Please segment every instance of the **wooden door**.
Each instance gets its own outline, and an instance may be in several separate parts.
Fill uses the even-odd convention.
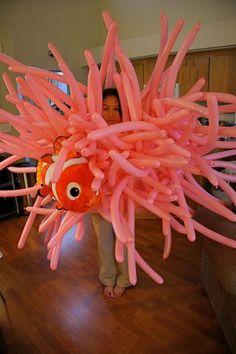
[[[209,91],[230,93],[236,95],[236,48],[226,51],[222,53],[218,51],[210,57],[210,62],[209,83]]]
[[[147,58],[144,62],[144,85],[146,85],[149,79],[150,78],[153,71],[156,63],[157,57],[152,57],[154,58]]]
[[[133,66],[135,70],[138,80],[140,89],[142,89],[144,84],[144,63],[140,60],[136,60],[132,61]]]
[[[187,93],[197,81],[201,78],[205,78],[206,82],[203,88],[204,91],[208,91],[209,71],[209,56],[207,55],[200,56],[198,55],[193,55],[189,54],[191,55],[187,55],[185,59],[180,68],[179,74],[180,94],[181,96]]]
[[[203,91],[210,91],[231,93],[236,95],[236,48],[231,49],[211,50],[187,54],[181,66],[177,77],[177,81],[180,85],[180,95],[185,95],[200,78],[205,78],[206,82],[203,88]],[[156,63],[157,57],[144,58],[132,61],[138,78],[141,90],[148,81],[154,69]],[[166,66],[166,68],[170,66],[176,55],[171,55],[168,59]]]

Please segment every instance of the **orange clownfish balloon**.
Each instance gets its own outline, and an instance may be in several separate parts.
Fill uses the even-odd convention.
[[[37,184],[42,184],[42,189],[38,192],[43,197],[50,194],[58,201],[58,208],[68,210],[74,212],[85,212],[95,207],[100,202],[99,194],[91,189],[91,185],[94,178],[89,169],[87,160],[83,157],[81,157],[75,152],[69,153],[63,167],[59,180],[55,183],[51,183],[51,177],[54,169],[58,151],[58,139],[60,139],[60,143],[66,138],[58,138],[54,145],[55,151],[55,155],[44,155],[39,161],[37,167]]]

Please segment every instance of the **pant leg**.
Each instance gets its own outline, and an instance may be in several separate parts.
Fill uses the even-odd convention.
[[[128,267],[128,263],[127,250],[125,246],[124,255],[124,260],[122,263],[118,263],[117,261],[117,267],[118,271],[117,282],[116,281],[117,286],[122,287],[127,287],[131,286],[131,284],[129,280]]]
[[[115,259],[114,250],[114,234],[113,230],[112,225],[98,214],[93,214],[92,219],[94,227],[98,242],[99,269],[99,278],[104,286],[115,286],[116,282],[117,274],[117,264]]]

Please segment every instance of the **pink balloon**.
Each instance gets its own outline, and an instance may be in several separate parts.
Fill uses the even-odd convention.
[[[62,241],[61,239],[56,246],[52,249],[52,252],[50,258],[50,269],[52,270],[56,270],[57,266],[58,266],[58,262],[61,249]]]
[[[100,180],[104,179],[104,173],[97,167],[95,158],[94,157],[90,159],[89,164],[89,168],[91,172],[94,176],[96,179]]]
[[[204,147],[200,148],[199,151],[201,154],[206,153],[210,151],[214,148],[216,141],[218,137],[219,123],[219,117],[218,106],[216,98],[214,95],[209,95],[207,100],[208,106],[208,118],[209,116],[208,122],[209,120],[208,132],[207,141]]]
[[[182,179],[181,182],[185,195],[189,196],[192,200],[194,200],[201,205],[211,210],[220,215],[221,215],[231,221],[236,221],[236,215],[222,204],[215,198],[212,195],[204,193],[199,194],[199,189],[195,187],[186,181],[186,180]]]
[[[63,218],[63,222],[60,226],[58,230],[53,236],[49,242],[48,245],[48,249],[50,249],[56,247],[62,241],[63,237],[71,228],[71,227],[79,221],[81,217],[81,214],[76,214],[72,212],[67,212],[67,213],[64,219]]]
[[[231,239],[220,234],[211,230],[210,230],[199,223],[197,221],[193,220],[193,223],[196,230],[207,237],[215,241],[224,245],[232,248],[236,248],[236,240]],[[235,219],[234,221],[236,221]]]
[[[116,237],[115,244],[115,256],[116,260],[118,263],[122,263],[124,260],[124,243],[122,242],[117,238]]]
[[[8,170],[15,173],[35,173],[36,171],[36,167],[17,167],[11,166],[13,167],[8,167]]]
[[[125,94],[127,98],[127,102],[129,110],[130,117],[132,121],[133,121],[141,120],[140,112],[136,109],[135,101],[132,88],[128,75],[123,71],[121,71],[121,76],[122,84],[124,88]]]
[[[177,75],[181,64],[187,51],[191,45],[196,36],[200,29],[200,24],[196,24],[188,34],[177,54],[171,66],[170,71],[168,75],[168,79],[167,84],[165,95],[168,97],[172,97],[173,93],[174,86],[176,81]]]
[[[155,125],[152,124],[147,122],[122,122],[124,123],[117,124],[103,128],[97,131],[92,132],[88,134],[88,139],[91,140],[95,140],[115,134],[122,132],[126,132],[132,130],[151,130],[156,129]]]
[[[44,232],[48,227],[50,225],[59,217],[60,218],[62,213],[61,212],[60,210],[56,210],[48,217],[47,217],[40,223],[39,230],[40,233]]]
[[[168,58],[174,44],[183,26],[184,22],[183,20],[179,20],[176,24],[169,39],[168,39],[164,48],[163,47],[162,55],[158,56],[156,64],[153,72],[147,84],[147,87],[150,87],[151,97],[150,96],[151,102],[155,96],[161,81],[162,74],[166,64]]]
[[[48,227],[44,234],[44,243],[47,244],[50,240],[53,234],[54,229],[54,225],[50,225],[50,227]]]
[[[31,67],[26,66],[17,62],[12,62],[9,67],[9,70],[13,72],[23,73],[26,74],[30,74],[36,76],[42,77],[46,77],[57,81],[66,83],[66,80],[63,76],[56,73],[52,71],[49,71],[42,69]],[[13,60],[12,58],[9,59]]]
[[[156,189],[162,193],[167,194],[165,195],[170,195],[172,194],[172,190],[168,187],[164,185],[157,179],[153,178],[149,176],[148,175],[145,179],[145,181],[148,185],[149,184]]]
[[[96,150],[97,146],[96,142],[91,142],[89,145],[81,150],[81,155],[85,157],[88,157],[96,154]]]
[[[46,96],[45,96],[40,88],[39,84],[36,79],[32,76],[28,75],[26,78],[27,83],[30,85],[41,106],[52,126],[55,131],[56,136],[63,136],[64,132],[62,128],[62,123],[63,119],[61,119],[61,115],[54,109],[49,105],[48,104]]]
[[[164,281],[162,277],[149,266],[139,254],[136,250],[135,255],[135,259],[138,265],[152,278],[155,282],[159,284],[163,284]]]
[[[136,167],[130,163],[124,158],[123,158],[121,154],[120,154],[114,150],[111,150],[109,154],[113,161],[115,161],[120,167],[121,168],[129,174],[130,174],[137,177],[144,177],[148,175],[148,170],[146,169],[140,169]]]
[[[115,38],[117,34],[117,25],[116,23],[112,23],[109,27],[109,29],[104,48],[103,56],[101,65],[100,72],[102,84],[104,84],[107,70],[109,65],[110,58],[113,52],[114,48]],[[112,76],[110,73],[110,76],[108,75],[110,77]],[[113,57],[113,61],[114,63],[114,59]],[[110,87],[112,86],[107,86]]]
[[[36,186],[32,187],[26,188],[15,190],[0,190],[0,197],[11,197],[20,196],[29,195],[33,193],[38,191],[41,187],[39,186]]]
[[[235,206],[236,204],[236,194],[235,190],[231,187],[229,183],[225,182],[223,179],[218,177],[218,182],[219,186],[227,195],[232,201],[234,204]]]
[[[165,220],[163,220],[162,223],[162,230],[164,237],[164,244],[163,259],[167,259],[169,257],[171,250],[171,246],[172,240],[171,231],[170,222]]]
[[[32,212],[31,212],[28,218],[21,235],[18,244],[18,248],[21,249],[24,247],[26,241],[31,230],[31,228],[36,217],[36,214]],[[38,196],[34,204],[35,209],[36,208],[40,206],[42,199],[42,197]]]
[[[160,56],[163,51],[168,39],[168,19],[166,15],[163,11],[161,11],[160,16],[160,26],[161,36],[160,47],[159,54]]]
[[[218,186],[218,181],[216,175],[215,177],[215,172],[208,163],[208,161],[205,161],[204,158],[203,158],[197,154],[193,154],[193,158],[196,162],[200,168],[201,172],[201,174],[205,176],[210,182],[212,185],[217,186]]]
[[[7,88],[10,95],[8,95],[7,94],[6,99],[14,104],[21,115],[26,115],[26,110],[25,110],[23,101],[19,99],[18,95],[9,77],[6,73],[3,73],[2,77],[5,84]]]
[[[175,185],[175,191],[177,195],[177,200],[179,205],[180,205],[188,214],[189,210],[183,191],[181,187],[180,180],[176,172],[175,171],[171,171],[170,174]],[[191,215],[190,215],[187,217],[183,218],[183,220],[185,227],[188,239],[190,240],[188,241],[195,241],[196,237],[193,225],[191,219]]]
[[[130,283],[133,285],[135,285],[137,282],[136,262],[135,256],[136,252],[134,242],[130,242],[127,244],[128,262],[128,267]]]
[[[229,181],[235,183],[236,181],[236,175],[233,175],[224,173],[217,171],[215,171],[215,174],[218,178],[218,176],[227,181]]]
[[[75,239],[76,241],[80,241],[82,240],[85,233],[85,228],[84,219],[82,216],[81,218],[77,224],[76,227],[75,235]]]
[[[232,201],[236,204],[236,193],[227,182],[236,182],[236,176],[218,171],[218,167],[223,168],[233,168],[232,164],[221,160],[227,157],[235,155],[236,141],[219,141],[221,136],[236,138],[236,129],[219,126],[219,113],[236,111],[236,96],[226,93],[201,92],[205,82],[204,77],[197,80],[186,94],[177,98],[173,98],[173,91],[180,66],[189,48],[199,29],[199,25],[194,26],[182,44],[172,64],[166,69],[169,55],[183,26],[183,20],[178,21],[169,37],[167,16],[161,12],[160,47],[155,68],[144,90],[140,89],[133,65],[122,50],[117,33],[117,26],[107,11],[103,13],[108,32],[100,69],[95,61],[91,52],[86,49],[85,54],[88,66],[88,75],[87,86],[77,81],[58,50],[49,42],[49,47],[63,75],[37,68],[27,66],[7,56],[0,54],[0,60],[10,66],[10,70],[17,73],[16,82],[20,93],[16,92],[15,85],[6,73],[3,77],[8,91],[7,100],[17,107],[18,114],[12,114],[0,108],[0,121],[9,124],[17,131],[16,135],[0,133],[0,152],[14,155],[0,162],[0,168],[6,167],[17,173],[32,173],[36,168],[18,168],[9,166],[23,157],[31,157],[42,162],[42,156],[55,154],[54,146],[59,136],[65,137],[61,149],[57,156],[52,177],[54,184],[59,180],[64,163],[72,151],[86,158],[93,177],[90,189],[99,193],[101,202],[89,212],[99,212],[107,221],[112,223],[116,234],[116,256],[119,261],[123,260],[123,252],[127,250],[130,282],[134,285],[137,280],[136,263],[153,279],[158,283],[162,283],[163,279],[142,258],[136,251],[135,242],[135,215],[141,207],[148,210],[161,219],[164,240],[163,255],[164,260],[171,254],[172,228],[186,236],[190,241],[194,241],[196,230],[216,241],[235,248],[235,242],[204,227],[192,220],[194,209],[188,205],[186,196],[233,222],[236,222],[236,215],[217,199],[202,188],[195,179],[196,174],[205,177],[212,185],[221,187]],[[57,210],[53,196],[49,195],[43,199],[38,197],[34,205],[27,208],[30,214],[20,239],[18,247],[23,247],[37,214],[44,218],[39,225],[39,233],[45,233],[44,240],[48,247],[48,257],[51,269],[56,269],[63,240],[71,228],[77,240],[82,238],[85,231],[83,214],[73,213],[63,209]],[[112,85],[117,88],[120,99],[122,115],[122,123],[108,126],[102,115],[102,90]],[[1,191],[0,195],[8,197],[36,193],[41,186],[36,186],[28,189],[15,191]],[[53,80],[66,84],[69,88],[68,95],[54,85]],[[200,116],[208,119],[208,126],[202,126],[199,120]],[[118,58],[120,73],[116,73],[116,62]],[[214,152],[218,148],[226,151]]]
[[[84,53],[90,69],[88,77],[88,94],[87,99],[88,105],[88,109],[91,114],[95,112],[101,114],[102,110],[102,97],[101,78],[100,73],[95,61],[92,56],[91,52],[87,50]]]
[[[125,193],[137,203],[153,213],[154,214],[163,219],[168,221],[170,218],[168,214],[157,207],[152,205],[148,204],[145,199],[142,198],[137,195],[133,191],[126,187],[125,189]]]
[[[115,75],[114,73],[113,79],[114,81],[119,94],[120,104],[121,102],[122,116],[122,120],[125,122],[130,120],[130,116],[127,99],[125,94],[123,85],[120,74],[116,73]]]
[[[72,73],[66,64],[59,52],[54,45],[50,42],[49,44],[48,42],[48,47],[52,52],[55,58],[57,59],[59,66],[63,72],[64,75],[67,80],[71,83],[72,83],[71,88],[74,89],[75,87],[75,83],[77,87],[77,91],[79,88],[79,91],[85,94],[87,93],[87,89],[86,86],[76,81]],[[77,92],[73,92],[73,95],[76,95],[76,93]],[[60,81],[59,79],[58,81]],[[76,91],[76,89],[74,90]]]
[[[236,141],[217,141],[215,145],[215,148],[226,149],[236,149]]]
[[[191,88],[188,92],[187,94],[188,94],[200,91],[203,87],[205,84],[206,80],[204,77],[199,79],[198,80]],[[204,96],[204,93],[203,94]]]
[[[13,155],[9,157],[4,159],[4,160],[0,162],[0,170],[1,170],[7,167],[13,163],[19,160],[20,160],[19,156],[15,155]]]
[[[135,116],[134,115],[133,119],[131,114],[131,120],[141,120],[142,118],[141,96],[140,95],[139,83],[133,66],[128,58],[121,52],[119,52],[118,55],[118,59],[120,64],[124,71],[125,72],[121,71],[121,77],[122,79],[123,77],[123,84],[125,91],[126,89],[126,85],[124,81],[125,80],[126,82],[126,75],[127,75],[127,79],[129,80],[131,89],[132,89],[132,92],[129,91],[129,87],[127,87],[128,92],[127,93],[127,99],[130,95],[130,99],[132,100],[134,106],[132,107],[130,106],[130,112],[134,112]],[[127,74],[125,75],[124,79],[122,74]],[[133,104],[130,101],[130,105]],[[128,102],[129,104],[129,99]]]
[[[225,103],[229,103],[236,104],[236,96],[232,94],[228,93],[218,92],[205,92],[203,96],[203,99],[207,99],[208,96],[213,94],[217,99],[217,100]]]
[[[113,194],[111,201],[110,213],[112,222],[116,236],[121,242],[125,243],[127,239],[128,238],[133,237],[129,235],[130,231],[128,228],[124,230],[122,220],[120,219],[119,210],[120,197],[125,187],[128,183],[130,177],[128,176],[127,176],[121,180],[116,187]]]
[[[219,134],[222,136],[236,137],[236,127],[224,127],[220,126],[219,129]]]
[[[162,136],[161,132],[157,130],[153,131],[150,131],[134,133],[132,134],[131,132],[130,134],[123,137],[122,138],[123,141],[128,142],[132,142],[140,140],[145,140],[154,139]]]
[[[26,206],[26,211],[36,213],[34,214],[46,215],[50,215],[55,211],[58,209],[49,209],[37,207],[32,207],[28,206],[27,208]]]

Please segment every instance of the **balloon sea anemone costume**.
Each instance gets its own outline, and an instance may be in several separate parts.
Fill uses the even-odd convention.
[[[136,263],[158,283],[163,283],[163,278],[147,264],[135,248],[135,210],[141,206],[161,219],[164,243],[163,258],[167,258],[171,252],[172,228],[183,234],[191,241],[195,240],[197,231],[217,242],[235,248],[236,242],[203,226],[192,218],[194,211],[187,203],[187,197],[231,221],[236,221],[236,215],[219,200],[204,190],[194,177],[203,175],[214,187],[220,187],[236,205],[236,193],[228,182],[236,182],[236,177],[219,172],[216,168],[225,167],[235,169],[235,165],[222,159],[236,154],[236,141],[220,141],[221,136],[236,137],[236,127],[219,127],[219,113],[236,112],[236,97],[230,94],[202,91],[205,80],[201,77],[183,97],[175,98],[173,93],[179,68],[200,27],[199,23],[188,33],[171,65],[166,70],[166,63],[175,42],[183,26],[183,21],[179,19],[169,36],[166,14],[161,13],[161,37],[159,53],[154,70],[145,88],[141,92],[133,66],[122,50],[117,34],[117,25],[105,11],[104,19],[108,32],[100,69],[87,49],[85,55],[89,68],[87,86],[77,81],[56,48],[51,43],[47,46],[53,54],[63,75],[37,68],[27,66],[1,53],[0,60],[9,66],[9,70],[18,73],[16,80],[23,99],[19,97],[7,73],[2,76],[8,90],[7,100],[15,105],[19,114],[12,114],[0,108],[0,121],[8,123],[18,131],[18,137],[0,132],[0,151],[11,155],[0,163],[0,167],[19,173],[37,172],[37,182],[35,186],[24,189],[0,192],[0,198],[31,194],[37,196],[33,206],[28,206],[29,215],[18,244],[19,249],[24,246],[33,223],[37,215],[44,215],[38,231],[44,234],[51,269],[56,269],[63,239],[67,232],[75,225],[75,239],[80,240],[84,232],[84,215],[88,212],[97,212],[112,223],[116,237],[116,259],[122,261],[125,246],[128,252],[129,276],[132,284],[136,283]],[[102,92],[104,87],[117,87],[120,98],[123,122],[109,127],[102,116]],[[19,168],[11,165],[25,156],[38,160],[37,168]],[[70,95],[66,94],[52,84],[53,79],[69,85]],[[209,122],[205,127],[198,121],[201,116]],[[120,72],[116,70],[115,59],[119,62]],[[49,101],[54,102],[58,109],[50,105]]]

